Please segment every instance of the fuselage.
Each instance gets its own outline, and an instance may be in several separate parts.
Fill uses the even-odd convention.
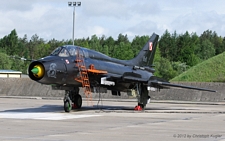
[[[135,80],[142,80],[147,82],[149,78],[153,75],[151,71],[147,71],[139,66],[134,66],[131,61],[127,60],[121,60],[109,57],[99,52],[76,46],[66,45],[68,46],[63,46],[56,49],[48,56],[40,59],[31,63],[28,70],[29,72],[29,77],[33,80],[43,84],[54,85],[70,86],[72,87],[76,86],[80,87],[81,83],[75,80],[79,75],[79,69],[76,65],[77,54],[79,53],[83,58],[84,63],[86,68],[90,68],[91,64],[97,70],[102,70],[108,72],[105,74],[101,74],[101,75],[89,73],[90,84],[95,85],[96,83],[100,84],[101,78],[104,77],[114,82],[115,82],[115,86],[105,86],[108,88],[121,90],[130,89],[135,85]],[[126,81],[131,77],[132,81]]]

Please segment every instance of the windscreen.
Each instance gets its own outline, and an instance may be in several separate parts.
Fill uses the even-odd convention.
[[[54,56],[58,55],[62,48],[63,47],[59,47],[57,48],[53,51],[52,51],[51,55],[55,55]]]

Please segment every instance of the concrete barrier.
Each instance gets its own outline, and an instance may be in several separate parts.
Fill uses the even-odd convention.
[[[209,83],[187,82],[180,83],[182,82],[180,82],[176,84],[180,84],[187,85],[198,87],[206,88],[215,90],[219,91],[216,93],[206,92],[193,90],[181,89],[164,89],[159,92],[151,92],[150,94],[152,99],[157,100],[171,100],[192,101],[225,101],[225,83]],[[64,95],[64,91],[62,90],[52,90],[50,85],[44,85],[31,80],[28,78],[0,78],[0,96],[29,96],[50,97],[63,97]],[[121,97],[111,95],[110,91],[106,93],[101,94],[102,99],[103,98],[130,98],[126,93],[122,93]],[[93,93],[92,96],[94,98],[98,98],[100,94]],[[82,88],[81,90],[80,94],[81,92],[82,94]],[[84,95],[81,96],[85,97]]]
[[[200,91],[184,89],[164,89],[162,90],[158,93],[152,93],[151,95],[153,99],[158,100],[172,100],[191,101],[225,101],[225,83],[221,83],[203,82],[175,82],[173,83],[179,84],[192,86],[197,87],[212,89],[217,91],[216,93],[210,92]]]
[[[28,78],[22,78],[18,79],[14,78],[0,78],[0,95],[5,96],[37,96],[48,97],[53,96],[60,97],[64,96],[64,91],[56,91],[51,89],[51,86],[47,85],[43,85],[34,81],[33,81]]]

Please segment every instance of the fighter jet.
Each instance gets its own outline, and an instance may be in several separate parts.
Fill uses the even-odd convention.
[[[93,92],[94,88],[103,88],[111,91],[112,95],[120,95],[120,92],[134,91],[137,95],[138,99],[138,104],[135,108],[135,110],[143,110],[146,106],[146,105],[150,100],[150,91],[160,89],[175,87],[198,90],[203,91],[216,92],[216,91],[208,89],[175,84],[173,84],[161,78],[159,78],[153,75],[155,71],[153,67],[153,61],[156,50],[158,40],[159,36],[156,34],[154,32],[148,41],[136,57],[130,60],[121,60],[107,56],[99,52],[82,47],[70,45],[67,45],[56,48],[50,55],[35,61],[31,62],[28,69],[30,79],[43,84],[50,85],[55,89],[61,90],[65,90],[64,103],[64,108],[65,112],[69,112],[73,107],[77,108],[81,108],[82,104],[82,98],[79,92],[79,88],[82,87],[86,90],[84,92],[87,97],[90,97],[91,92]]]

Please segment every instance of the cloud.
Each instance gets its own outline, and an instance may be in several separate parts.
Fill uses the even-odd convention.
[[[16,0],[10,0],[12,1],[5,0],[1,0],[0,3],[0,11],[8,12],[11,11],[27,11],[31,10],[33,6],[32,5],[34,2],[35,1],[25,0],[20,1]]]
[[[150,20],[144,20],[146,21],[142,21],[134,26],[131,27],[127,29],[122,32],[123,34],[127,34],[129,38],[129,39],[133,39],[136,35],[149,35],[149,36],[153,34],[151,33],[155,33],[154,32],[158,34],[159,34],[159,29],[157,25],[154,21]]]
[[[84,38],[89,37],[95,34],[100,36],[105,35],[109,37],[117,38],[120,33],[128,34],[130,39],[136,35],[142,36],[143,35],[150,35],[154,32],[160,35],[162,35],[166,29],[172,32],[176,30],[178,34],[187,31],[192,32],[196,32],[199,34],[208,29],[215,30],[220,35],[225,36],[225,26],[223,25],[225,17],[224,5],[225,1],[221,0],[214,1],[210,0],[205,1],[201,0],[197,1],[193,0],[172,0],[168,1],[160,0],[156,1],[142,0],[106,0],[108,1],[102,0],[81,0],[82,4],[81,7],[76,7],[75,34],[76,38]],[[9,34],[11,30],[16,29],[16,30],[20,38],[27,34],[29,39],[30,37],[35,34],[47,40],[54,38],[58,40],[65,39],[71,39],[72,33],[72,24],[73,8],[68,6],[68,1],[64,0],[25,0],[21,1],[15,0],[0,0],[0,15],[1,19],[0,26],[0,38]]]
[[[58,8],[48,4],[43,6],[43,4],[41,3],[32,3],[32,8],[26,11],[18,11],[14,10],[2,12],[0,12],[1,20],[5,22],[0,22],[0,26],[5,28],[0,28],[1,34],[1,36],[5,36],[5,35],[10,33],[11,30],[16,29],[19,36],[22,37],[26,34],[27,34],[29,39],[32,35],[37,34],[41,37],[49,39],[58,37],[58,39],[68,39],[68,37],[66,33],[65,35],[65,31],[69,31],[68,23],[66,19],[71,19],[70,25],[72,26],[72,21],[71,17],[68,13],[70,9]]]
[[[84,14],[85,15],[89,17],[111,17],[121,19],[125,19],[132,15],[128,12],[129,6],[129,2],[128,2],[125,0],[107,0],[107,2],[104,0],[98,0],[94,1],[84,0],[83,3],[84,6],[82,11]]]
[[[210,29],[208,30],[216,31],[220,35],[224,34],[225,29],[224,31],[225,26],[223,24],[225,21],[225,15],[223,14],[218,14],[218,13],[214,11],[209,11],[211,12],[192,12],[189,14],[183,15],[176,18],[171,24],[171,30],[175,30],[179,33],[183,33],[186,31],[193,32],[197,32],[195,33],[200,34],[204,31]]]

